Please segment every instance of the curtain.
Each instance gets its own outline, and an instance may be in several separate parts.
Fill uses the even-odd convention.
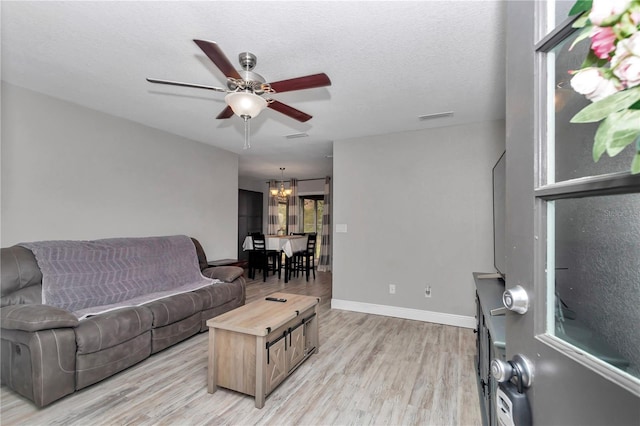
[[[322,222],[321,250],[317,270],[320,271],[331,271],[331,235],[332,227],[331,223],[330,182],[331,179],[328,175],[325,179],[323,215]]]
[[[288,200],[288,228],[289,234],[303,232],[300,228],[300,201],[298,195],[298,186],[297,179],[291,177],[290,182],[290,188],[292,192]]]
[[[271,190],[276,189],[277,191],[277,185],[275,180],[269,180],[269,191],[268,198],[269,196],[268,213],[268,220],[267,235],[276,235],[279,228],[278,211],[278,197],[271,195]]]

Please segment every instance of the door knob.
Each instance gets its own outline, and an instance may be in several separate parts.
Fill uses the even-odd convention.
[[[517,313],[522,314],[526,313],[528,309],[529,305],[529,299],[527,293],[525,289],[519,285],[517,285],[514,287],[504,291],[503,296],[503,303],[506,308]]]
[[[492,376],[499,382],[507,382],[516,377],[518,386],[526,387],[530,387],[533,382],[533,365],[530,360],[524,356],[516,353],[511,361],[505,361],[497,359],[492,359],[490,368]]]
[[[531,410],[527,395],[524,388],[531,386],[533,377],[533,367],[530,361],[525,357],[517,353],[511,361],[505,361],[493,359],[491,363],[491,372],[494,378],[499,382],[496,391],[495,406],[496,410],[497,424],[507,426],[532,426]],[[515,384],[512,381],[513,377],[517,378]]]

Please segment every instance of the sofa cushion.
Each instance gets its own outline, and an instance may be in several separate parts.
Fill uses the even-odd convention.
[[[202,246],[197,239],[191,237],[191,239],[196,249],[196,252],[200,269],[202,270],[208,267],[208,263],[207,260],[206,255]]]
[[[230,301],[244,299],[244,281],[240,282],[230,283],[219,283],[196,290],[194,292],[202,301],[202,310],[206,310],[220,306]]]
[[[165,349],[198,333],[201,327],[201,313],[197,311],[197,313],[177,322],[175,322],[163,327],[157,327],[151,330],[151,353],[155,353]]]
[[[75,327],[79,324],[78,320],[74,315],[63,309],[45,305],[29,304],[27,305],[11,305],[2,308],[0,312],[1,328],[6,329],[21,330],[31,332],[40,330],[71,327]]]
[[[243,268],[235,266],[222,266],[218,267],[214,267],[205,269],[201,273],[208,278],[217,279],[228,283],[232,282],[239,277],[243,275],[244,271]]]
[[[244,294],[235,299],[230,300],[223,304],[209,309],[204,309],[201,313],[201,332],[208,331],[208,327],[206,322],[210,319],[244,305],[245,301]]]
[[[0,296],[4,296],[15,291],[28,286],[40,283],[42,279],[42,275],[35,258],[32,252],[25,247],[17,246],[8,247],[0,249]]]
[[[144,307],[137,306],[113,310],[81,320],[79,325],[76,329],[76,338],[78,349],[78,354],[85,354],[97,352],[120,344],[136,337],[150,330],[152,326],[152,322],[153,318],[150,310]]]
[[[76,390],[81,389],[113,375],[149,357],[151,349],[151,345],[150,341],[151,331],[146,332],[132,339],[117,345],[101,351],[87,354],[82,354],[78,353],[76,359]]]
[[[22,304],[42,304],[42,284],[35,284],[18,290],[1,297],[0,300],[0,306],[4,306]]]
[[[174,323],[190,316],[202,310],[202,299],[192,292],[188,292],[163,298],[143,305],[151,311],[153,315],[153,328],[163,327],[169,324]]]

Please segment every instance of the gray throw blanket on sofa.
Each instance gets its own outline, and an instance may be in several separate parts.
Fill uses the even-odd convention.
[[[138,238],[118,238],[89,241],[42,241],[19,244],[32,251],[42,272],[42,303],[71,311],[80,318],[125,306],[137,305],[171,295],[193,290],[216,282],[201,275],[195,248],[189,236],[177,236]]]

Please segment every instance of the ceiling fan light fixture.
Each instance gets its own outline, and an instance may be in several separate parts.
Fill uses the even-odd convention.
[[[247,116],[250,118],[255,118],[263,109],[267,107],[267,101],[263,98],[250,92],[247,91],[243,92],[234,92],[230,93],[225,96],[225,101],[237,116],[244,118],[243,116]]]

